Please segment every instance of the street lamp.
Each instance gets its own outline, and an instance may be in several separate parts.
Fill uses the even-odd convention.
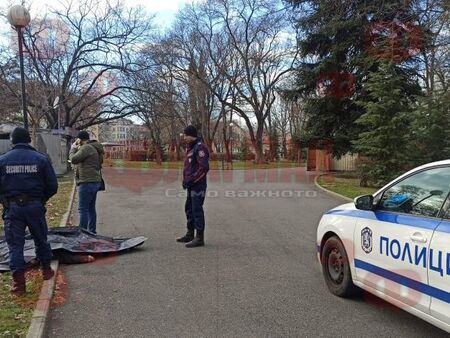
[[[15,5],[9,9],[7,16],[9,23],[17,29],[18,35],[19,58],[20,62],[21,84],[21,98],[22,104],[23,120],[24,128],[28,130],[28,120],[26,100],[25,83],[24,71],[23,52],[23,47],[22,43],[23,37],[23,33],[22,29],[27,26],[30,22],[30,15],[27,9],[20,5]]]

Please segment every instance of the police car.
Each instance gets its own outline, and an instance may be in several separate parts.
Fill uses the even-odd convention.
[[[399,177],[372,195],[357,197],[354,202],[339,206],[325,213],[319,223],[317,233],[317,250],[325,281],[331,293],[343,297],[353,295],[359,287],[437,326],[450,333],[450,159],[425,165],[410,171]]]

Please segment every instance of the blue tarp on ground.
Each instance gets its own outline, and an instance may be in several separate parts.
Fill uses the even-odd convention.
[[[66,260],[69,254],[78,255],[96,255],[113,254],[131,249],[141,245],[148,239],[144,237],[126,238],[115,238],[93,234],[78,227],[63,227],[59,228],[53,228],[49,230],[48,239],[56,259],[64,256]],[[9,253],[7,244],[4,236],[0,236],[0,272],[4,272],[9,271]],[[31,262],[36,258],[34,242],[31,236],[27,233],[24,250],[24,256],[27,264]]]

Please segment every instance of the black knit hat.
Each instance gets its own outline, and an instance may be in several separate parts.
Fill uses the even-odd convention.
[[[89,133],[86,131],[79,131],[77,135],[77,138],[81,139],[79,140],[83,140],[85,141],[90,139]]]
[[[186,136],[197,137],[198,137],[197,130],[195,126],[191,125],[190,125],[185,128],[184,133]]]
[[[14,129],[10,136],[12,143],[13,144],[24,143],[28,144],[31,143],[31,139],[30,134],[27,129],[20,127],[18,127]]]

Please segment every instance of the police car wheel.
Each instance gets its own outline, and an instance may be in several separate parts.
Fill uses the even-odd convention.
[[[350,267],[346,251],[343,244],[338,237],[333,236],[325,242],[322,252],[322,267],[323,273],[328,289],[335,295],[341,297],[346,297],[354,295],[357,290],[356,286],[353,284],[350,269]]]

